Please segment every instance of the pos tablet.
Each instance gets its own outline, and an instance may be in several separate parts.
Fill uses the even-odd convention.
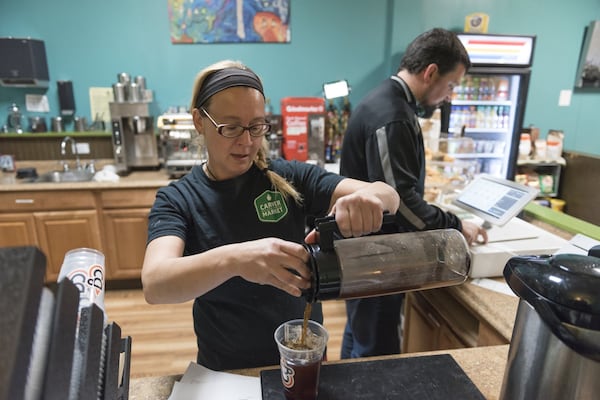
[[[454,205],[473,214],[494,225],[502,226],[519,213],[530,201],[536,197],[539,191],[537,189],[504,179],[483,174],[476,177],[471,183],[467,185],[453,202]]]

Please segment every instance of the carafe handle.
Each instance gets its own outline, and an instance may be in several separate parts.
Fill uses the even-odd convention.
[[[339,239],[343,239],[335,219],[335,215],[328,215],[328,216],[316,219],[315,220],[315,228],[318,233],[319,231],[319,246],[321,251],[329,251],[333,250],[333,241]],[[391,214],[385,210],[383,217],[382,227],[394,225],[396,224],[396,219],[395,214]]]

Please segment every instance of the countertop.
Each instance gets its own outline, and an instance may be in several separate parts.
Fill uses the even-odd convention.
[[[360,359],[332,361],[327,363],[332,364],[367,361],[384,359],[414,357],[438,354],[448,354],[452,356],[482,393],[489,400],[495,400],[499,398],[508,353],[509,345],[494,346],[442,351],[417,353],[378,357],[373,357]],[[166,400],[170,396],[174,383],[180,379],[181,375],[139,378],[130,381],[129,400]],[[261,368],[232,371],[239,374],[258,377],[261,370]],[[267,368],[278,368],[275,366]]]
[[[122,176],[116,182],[103,182],[91,181],[87,182],[35,183],[28,182],[24,180],[16,178],[16,172],[0,172],[0,192],[64,190],[86,190],[120,188],[157,188],[168,185],[172,180],[166,171],[162,169],[151,170],[132,170],[129,174]],[[60,170],[60,161],[23,161],[18,163],[18,168],[24,168],[29,167],[36,168],[38,175],[54,170]],[[111,164],[112,160],[96,160],[95,165],[97,171],[101,170],[106,164]],[[82,163],[90,162],[82,159]]]
[[[449,287],[442,289],[448,291],[470,311],[481,320],[486,321],[493,328],[508,342],[510,342],[519,301],[518,297],[496,292],[491,290],[474,284],[470,279],[467,283],[460,285]],[[489,278],[500,282],[505,283],[504,278]]]
[[[359,362],[377,359],[400,358],[439,354],[450,354],[484,395],[486,399],[498,399],[500,392],[508,353],[509,345],[479,347],[418,353],[411,353],[380,357],[374,357],[351,360],[339,360],[327,362],[331,364],[347,362]],[[510,341],[518,303],[518,298],[475,285],[470,279],[464,284],[437,290],[449,290],[454,297],[473,313],[490,324],[506,341]],[[173,387],[174,383],[180,379],[180,375],[149,377],[133,379],[130,383],[130,399],[168,399]],[[260,368],[234,371],[242,375],[259,376]],[[496,279],[503,282],[502,278]]]

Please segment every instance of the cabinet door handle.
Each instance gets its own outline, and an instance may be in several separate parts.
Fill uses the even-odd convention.
[[[15,199],[15,204],[34,204],[35,200],[33,199]]]

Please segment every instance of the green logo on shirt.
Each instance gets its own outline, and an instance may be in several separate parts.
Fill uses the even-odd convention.
[[[258,217],[261,222],[277,222],[287,215],[288,210],[284,199],[280,192],[267,190],[255,199],[254,202]]]

